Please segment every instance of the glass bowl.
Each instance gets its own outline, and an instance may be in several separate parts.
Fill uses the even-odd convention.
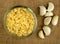
[[[34,20],[34,25],[32,33],[27,36],[29,36],[33,33],[35,32],[37,25],[37,18],[34,12],[33,13],[33,9],[32,11],[29,7],[25,6],[15,6],[6,11],[5,16],[4,14],[3,23],[4,29],[5,29],[7,33],[13,36],[17,36],[18,35],[15,35],[9,32],[6,25],[6,17],[7,15],[10,11],[11,10],[15,8],[25,8],[30,12],[31,12],[33,16],[35,21]],[[24,37],[28,37],[26,36],[21,36]],[[22,37],[20,37],[20,38],[21,38]],[[18,36],[18,37],[19,37],[19,36]]]

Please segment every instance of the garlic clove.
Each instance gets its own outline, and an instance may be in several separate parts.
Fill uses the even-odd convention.
[[[58,21],[58,18],[60,18],[56,15],[55,15],[52,20],[52,25],[57,25]]]
[[[50,1],[48,7],[47,11],[53,11],[54,9],[54,4],[51,2]]]
[[[44,20],[44,25],[49,25],[51,21],[52,17],[46,17]]]
[[[41,30],[38,34],[41,39],[44,39],[45,38],[44,35],[43,31]]]
[[[46,8],[43,6],[39,6],[40,10],[40,15],[43,16],[46,14]]]
[[[43,30],[46,36],[49,36],[51,33],[51,28],[47,26],[45,26],[44,25]]]
[[[47,12],[45,15],[45,17],[49,16],[53,16],[53,12]]]

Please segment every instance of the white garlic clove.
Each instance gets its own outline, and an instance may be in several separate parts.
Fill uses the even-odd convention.
[[[40,10],[40,15],[43,16],[46,14],[46,8],[43,6],[39,6]]]
[[[41,39],[44,39],[45,38],[44,35],[43,31],[41,30],[38,34]]]
[[[56,15],[55,15],[52,20],[52,25],[57,25],[58,21],[58,18],[60,18]]]
[[[43,30],[45,34],[45,36],[49,36],[51,33],[51,28],[47,26],[45,26],[44,25]]]
[[[53,16],[53,12],[47,12],[45,15],[45,17],[49,16]]]
[[[47,11],[53,11],[54,9],[54,4],[51,2],[50,1],[48,7]]]
[[[46,17],[44,20],[44,25],[49,25],[51,21],[52,17]]]

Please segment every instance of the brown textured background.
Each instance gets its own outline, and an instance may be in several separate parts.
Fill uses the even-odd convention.
[[[59,21],[57,26],[52,26],[51,24],[49,25],[52,29],[52,32],[50,36],[45,38],[44,40],[40,39],[37,35],[38,30],[40,30],[43,25],[43,18],[45,17],[41,17],[39,14],[38,6],[42,5],[47,6],[48,2],[50,2],[50,1],[54,3],[55,4],[54,15],[59,15],[60,18],[60,12],[59,14],[60,10],[60,0],[0,0],[0,44],[60,44],[60,19],[59,17]],[[37,17],[38,21],[38,25],[35,33],[28,37],[23,39],[22,37],[22,39],[15,37],[10,36],[12,35],[8,35],[3,27],[2,23],[2,19],[4,15],[5,12],[10,8],[14,6],[18,6],[16,5],[21,5],[30,7],[35,13]]]

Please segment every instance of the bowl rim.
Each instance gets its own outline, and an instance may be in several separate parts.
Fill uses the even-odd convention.
[[[6,32],[11,35],[16,36],[20,38],[23,37],[23,38],[27,37],[31,35],[36,31],[37,25],[37,19],[36,15],[31,8],[30,8],[26,6],[16,6],[12,7],[6,11],[3,17],[3,25]],[[28,34],[30,35],[25,36],[21,36],[21,37],[13,34],[9,32],[7,28],[6,24],[5,20],[6,21],[7,14],[13,9],[15,8],[24,8],[28,10],[30,13],[31,11],[31,13],[33,16],[35,20],[35,22],[32,33]]]

